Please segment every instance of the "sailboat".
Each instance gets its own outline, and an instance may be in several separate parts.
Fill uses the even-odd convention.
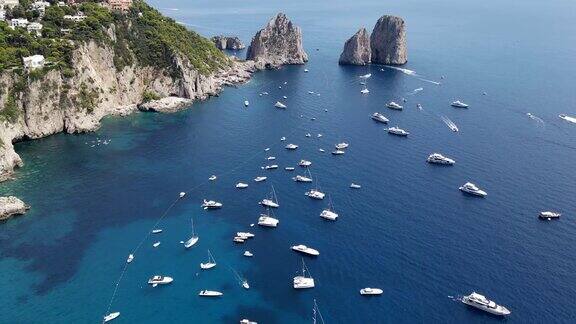
[[[310,189],[309,191],[305,192],[305,195],[312,199],[323,200],[325,196],[325,193],[324,193],[320,190],[318,185],[318,181],[316,181],[316,188]]]
[[[329,196],[329,203],[328,207],[321,212],[320,217],[325,218],[323,219],[331,220],[333,221],[337,219],[339,215],[335,212],[331,198]]]
[[[210,251],[209,249],[208,252],[208,261],[205,263],[201,263],[200,265],[201,269],[205,270],[209,269],[214,268],[217,264],[213,256]]]
[[[262,200],[259,204],[265,207],[276,208],[280,207],[279,206],[277,197],[273,185],[272,187],[272,191],[270,195],[270,199],[266,198]]]
[[[303,176],[299,175],[298,175],[292,179],[295,181],[298,182],[310,182],[314,181],[312,179],[311,173],[309,168],[306,168],[305,174]],[[309,176],[306,176],[307,175]]]
[[[194,228],[193,217],[191,217],[191,224],[192,234],[190,238],[184,243],[185,248],[187,249],[191,247],[196,244],[199,239],[198,235],[195,232]]]
[[[267,208],[267,214],[261,214],[258,220],[258,225],[266,227],[277,227],[279,220],[275,218],[270,216],[270,210],[271,209]]]
[[[316,302],[316,299],[314,299],[313,317],[313,324],[316,324],[317,322],[317,318],[319,318],[322,324],[324,324],[325,323],[321,313]]]
[[[302,289],[313,288],[314,286],[314,280],[311,276],[307,277],[305,272],[309,272],[304,262],[304,260],[302,257],[302,275],[299,275],[293,278],[293,285],[294,289]]]

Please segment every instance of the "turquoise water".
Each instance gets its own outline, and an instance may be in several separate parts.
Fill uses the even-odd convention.
[[[326,322],[467,322],[482,323],[500,320],[457,303],[455,299],[476,289],[511,309],[510,322],[572,322],[574,317],[573,300],[576,285],[575,186],[576,126],[556,117],[561,113],[576,115],[574,88],[576,4],[558,0],[467,3],[407,1],[384,4],[378,1],[342,2],[220,1],[166,1],[150,3],[206,36],[222,33],[238,35],[246,42],[279,9],[302,27],[310,63],[256,74],[251,82],[173,115],[138,114],[124,118],[107,118],[98,132],[80,135],[56,135],[38,141],[19,143],[16,148],[27,165],[17,172],[17,180],[0,185],[0,194],[16,194],[33,207],[28,214],[0,225],[0,271],[9,278],[0,282],[1,302],[0,323],[80,322],[98,322],[106,310],[126,258],[182,190],[189,195],[173,207],[159,225],[165,232],[145,240],[124,276],[111,309],[123,312],[115,322],[234,322],[246,317],[261,323],[311,323],[313,298],[317,301]],[[409,63],[405,66],[418,76],[379,67],[341,67],[336,64],[343,42],[361,26],[369,27],[385,12],[405,17],[408,28]],[[317,217],[327,202],[312,201],[303,195],[309,186],[295,183],[283,168],[304,158],[313,161],[312,173],[326,193],[330,194],[341,217],[334,224]],[[317,285],[310,291],[293,291],[291,284],[302,259],[288,248],[297,242],[319,249],[321,256],[305,260]],[[262,210],[257,204],[271,188],[275,186],[281,206],[276,213],[281,225],[275,229],[250,228]],[[374,111],[382,111],[392,123],[412,132],[408,139],[392,137],[368,118]],[[456,159],[457,164],[449,169],[425,164],[425,157],[436,150]],[[475,182],[490,194],[485,200],[464,196],[456,189],[466,181]],[[185,252],[179,242],[189,236],[189,218],[193,215],[200,240],[195,247]],[[175,277],[173,285],[153,289],[144,284],[149,276],[157,273]],[[344,140],[351,144],[346,155],[338,157],[317,151]],[[539,211],[552,209],[565,213],[559,222],[540,222],[536,217]],[[243,229],[257,235],[243,246],[232,245],[232,234]],[[223,210],[205,212],[199,206],[204,197],[224,202]],[[383,297],[363,299],[357,291],[366,286],[382,287]],[[205,260],[209,248],[219,264],[213,271],[200,272],[199,263]],[[215,301],[196,297],[201,288],[224,291],[224,297]],[[367,96],[361,95],[357,76],[372,72]],[[404,112],[385,109],[385,102],[407,98]],[[261,171],[268,155],[276,155],[280,170]],[[251,290],[240,288],[230,268],[242,273],[250,282]],[[448,105],[458,98],[472,105],[468,110],[455,110]],[[461,130],[454,135],[439,117],[448,116]],[[281,136],[301,146],[294,152],[284,151]],[[280,111],[271,106],[285,94],[288,110]],[[239,180],[251,184],[244,192],[233,187]],[[267,174],[267,182],[256,184],[251,179]],[[96,139],[111,140],[109,144],[91,147]],[[350,182],[362,183],[362,190],[349,190]],[[526,117],[527,111],[543,119],[544,124]],[[251,259],[241,256],[247,248],[256,255]],[[214,173],[220,177],[212,184],[206,179]],[[151,246],[156,240],[163,242],[156,250]],[[248,109],[242,108],[245,99],[252,103]]]

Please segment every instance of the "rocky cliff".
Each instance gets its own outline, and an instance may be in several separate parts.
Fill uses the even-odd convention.
[[[5,220],[15,215],[21,215],[25,213],[29,208],[24,202],[17,198],[13,196],[7,197],[0,197],[0,221]]]
[[[238,50],[243,49],[246,47],[245,46],[238,37],[234,37],[226,36],[218,35],[220,36],[215,36],[211,39],[219,50]]]
[[[274,68],[284,64],[303,64],[308,61],[308,56],[303,47],[302,42],[302,33],[300,28],[296,26],[282,13],[279,13],[269,21],[266,27],[257,32],[253,38],[248,49],[247,60],[254,60],[258,68]]]
[[[360,30],[349,39],[345,43],[343,51],[340,56],[339,64],[360,65],[365,65],[371,62],[371,57],[370,36],[364,27],[360,29]]]
[[[137,105],[142,103],[147,93],[159,97],[178,96],[190,101],[204,99],[219,92],[223,86],[246,81],[254,70],[254,63],[230,60],[230,64],[208,74],[201,74],[193,67],[188,59],[175,54],[170,72],[166,69],[135,64],[125,67],[119,72],[114,65],[114,48],[90,42],[79,47],[74,53],[74,75],[69,78],[58,70],[50,70],[40,77],[26,74],[22,75],[11,72],[0,74],[0,151],[0,181],[8,178],[15,167],[22,165],[22,161],[14,149],[12,143],[22,139],[34,139],[65,131],[69,133],[92,131],[99,127],[101,119],[107,115],[125,115],[137,111]],[[173,110],[165,107],[157,110]]]
[[[371,58],[373,63],[397,65],[405,64],[407,61],[406,34],[405,23],[402,18],[395,16],[383,15],[377,22],[370,37],[371,51],[372,51]]]

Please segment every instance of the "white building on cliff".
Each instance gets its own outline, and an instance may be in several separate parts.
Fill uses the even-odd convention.
[[[32,70],[44,67],[45,63],[45,59],[43,55],[35,55],[27,57],[23,57],[23,61],[24,67],[28,70]]]

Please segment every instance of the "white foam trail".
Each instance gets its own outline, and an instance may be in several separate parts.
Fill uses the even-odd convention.
[[[540,118],[530,113],[525,114],[530,118],[538,122],[539,123],[544,124],[544,120],[543,120]]]
[[[565,115],[559,115],[559,117],[567,121],[574,123],[576,123],[576,117],[573,117]]]
[[[359,78],[363,79],[367,79],[371,77],[373,75],[370,73],[367,74],[359,76]]]
[[[458,132],[459,130],[456,124],[447,117],[445,116],[441,116],[441,118],[446,125],[453,131]]]
[[[417,76],[417,73],[415,71],[403,68],[401,68],[393,66],[389,66],[385,65],[386,68],[397,70],[408,75]]]
[[[419,88],[415,89],[409,93],[407,94],[410,95],[414,95],[423,90],[423,88]]]
[[[437,85],[441,85],[441,83],[436,81],[426,79],[422,78],[418,78],[419,80],[430,83]]]
[[[177,8],[160,8],[160,10],[165,10],[174,11],[178,11],[181,9]]]

